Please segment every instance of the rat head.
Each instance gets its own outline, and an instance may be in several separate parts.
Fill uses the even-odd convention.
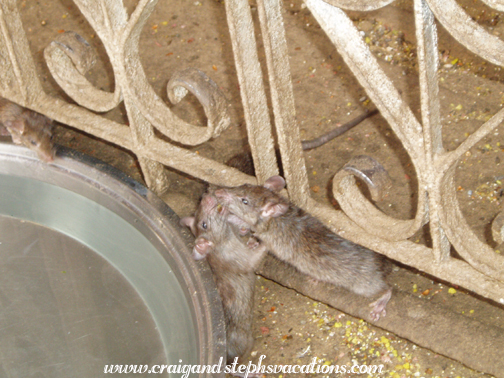
[[[227,222],[228,213],[226,208],[219,204],[215,196],[205,193],[197,210],[194,217],[185,217],[181,219],[181,225],[189,227],[196,238],[195,246],[193,250],[193,256],[196,260],[203,259],[214,247],[230,237],[229,233],[231,232],[230,228]]]
[[[217,231],[222,228],[223,218],[225,216],[226,209],[218,203],[217,199],[212,195],[207,193],[204,194],[194,217],[185,217],[181,219],[181,224],[190,228],[194,236],[197,237],[203,233],[207,233],[213,230]]]
[[[54,160],[54,149],[52,139],[52,120],[42,115],[27,109],[24,109],[20,116],[13,120],[9,120],[4,123],[5,126],[11,135],[12,139],[15,144],[22,144],[34,151],[35,151],[40,159],[46,162],[50,162]]]
[[[244,222],[252,227],[265,220],[285,214],[289,207],[289,202],[276,193],[285,187],[285,182],[283,178],[279,176],[272,176],[265,182],[263,186],[257,186],[246,184],[238,187],[221,189],[215,191],[215,195],[222,204],[229,209],[230,214],[228,217],[228,222],[239,225]]]
[[[224,233],[224,229],[227,225],[225,219],[220,213],[224,211],[224,209],[213,195],[206,193],[203,196],[194,217],[185,217],[180,220],[180,224],[190,228],[196,239],[193,250],[193,258],[196,260],[204,259],[213,249],[218,240],[214,239],[220,239]]]

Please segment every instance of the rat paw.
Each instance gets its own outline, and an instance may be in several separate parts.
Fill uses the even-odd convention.
[[[384,309],[380,310],[374,309],[370,312],[370,316],[371,320],[375,321],[379,321],[381,314],[384,318],[386,315],[386,310]],[[370,306],[374,305],[374,303],[373,302]]]
[[[374,321],[375,321],[379,320],[381,315],[386,317],[386,306],[391,297],[392,293],[392,289],[389,288],[378,300],[370,304],[369,306],[373,308],[371,312],[370,313],[370,318]]]
[[[258,247],[260,243],[255,237],[250,237],[247,242],[247,247],[250,249],[254,249]]]

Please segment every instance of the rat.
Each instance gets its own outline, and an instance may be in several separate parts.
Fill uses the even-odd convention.
[[[366,119],[378,113],[378,109],[373,109],[375,110],[367,111],[344,124],[333,129],[319,137],[311,140],[305,140],[301,142],[303,151],[304,151],[319,147],[356,126]],[[250,175],[254,175],[255,172],[252,155],[250,151],[244,151],[246,152],[238,153],[229,159],[226,164],[243,172]],[[275,150],[277,161],[280,161],[280,153],[278,148]]]
[[[10,135],[14,143],[20,145],[22,144],[36,152],[39,158],[46,162],[52,162],[54,159],[54,148],[52,140],[52,120],[43,115],[18,105],[4,98],[0,97],[0,135]]]
[[[255,281],[255,271],[266,253],[266,247],[254,237],[250,236],[243,223],[237,226],[227,223],[227,209],[219,204],[216,197],[210,193],[205,193],[197,210],[194,217],[186,217],[181,219],[181,224],[190,228],[196,238],[192,256],[197,260],[206,258],[212,270],[218,291],[222,300],[226,325],[227,353],[227,362],[232,363],[235,358],[241,358],[251,351],[253,346],[252,325],[254,291]]]
[[[276,193],[285,187],[285,180],[279,176],[273,176],[267,180],[263,186],[246,184],[235,188],[222,188],[215,191],[215,195],[221,204],[229,209],[228,222],[243,227],[243,223],[247,224],[255,237],[267,246],[268,250],[281,260],[289,263],[302,272],[316,279],[343,287],[357,294],[370,298],[382,293],[380,298],[371,304],[372,309],[370,316],[373,321],[387,314],[385,308],[392,294],[392,290],[385,281],[385,275],[390,271],[389,261],[382,255],[345,239],[333,232],[314,217]]]

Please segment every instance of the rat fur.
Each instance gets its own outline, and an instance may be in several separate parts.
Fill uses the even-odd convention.
[[[330,230],[317,219],[276,193],[285,186],[285,182],[281,176],[273,176],[265,182],[264,186],[256,186],[247,184],[233,188],[224,188],[214,191],[221,204],[229,209],[228,222],[242,225],[246,222],[254,236],[264,243],[270,252],[280,259],[289,263],[302,272],[316,279],[340,286],[360,295],[371,297],[382,294],[379,299],[371,304],[372,310],[370,314],[371,319],[378,320],[381,315],[386,316],[385,306],[393,293],[384,278],[389,269],[387,260],[377,253],[343,238]]]
[[[242,357],[251,351],[253,345],[252,328],[253,303],[255,280],[255,271],[267,251],[265,246],[254,237],[242,235],[237,227],[228,223],[226,209],[218,204],[216,197],[207,193],[203,197],[194,217],[186,217],[181,220],[182,224],[189,227],[196,237],[195,246],[193,250],[193,258],[198,259],[206,258],[212,270],[218,291],[222,300],[226,324],[227,354],[227,360],[230,364],[236,357]],[[241,233],[247,233],[243,228]]]

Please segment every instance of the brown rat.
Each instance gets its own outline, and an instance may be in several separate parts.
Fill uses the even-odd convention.
[[[190,227],[196,238],[192,256],[196,259],[206,258],[212,270],[219,294],[222,300],[226,324],[227,352],[227,360],[230,364],[237,357],[245,356],[253,348],[252,325],[253,303],[255,280],[255,270],[266,253],[265,246],[253,237],[241,235],[238,229],[227,222],[228,213],[225,208],[219,205],[215,196],[207,193],[203,197],[194,217],[186,217],[181,220],[182,225]],[[241,228],[242,233],[248,233]]]
[[[315,138],[316,139],[302,141],[302,148],[304,151],[319,147],[354,127],[359,124],[364,120],[378,113],[378,110],[374,109],[375,110],[367,111],[346,123],[333,129],[319,137]],[[246,151],[235,155],[228,160],[226,164],[250,175],[254,175],[255,171],[252,156],[250,151]],[[275,149],[276,155],[278,161],[280,161],[280,154],[278,149]]]
[[[236,224],[248,224],[253,235],[266,245],[269,251],[282,260],[291,264],[300,271],[316,279],[346,288],[357,294],[370,297],[382,294],[379,299],[371,304],[373,308],[369,316],[374,320],[378,320],[381,314],[386,315],[385,307],[393,292],[384,279],[389,270],[388,261],[381,255],[341,237],[330,230],[318,220],[275,192],[281,190],[286,184],[281,176],[273,176],[265,182],[264,186],[244,185],[234,188],[219,189],[214,192],[220,202],[229,209],[228,222]]]
[[[22,144],[36,152],[39,158],[44,161],[49,162],[53,161],[54,157],[54,147],[52,141],[52,120],[43,115],[22,107],[16,104],[11,102],[4,98],[0,97],[0,135],[10,135],[15,144]]]

